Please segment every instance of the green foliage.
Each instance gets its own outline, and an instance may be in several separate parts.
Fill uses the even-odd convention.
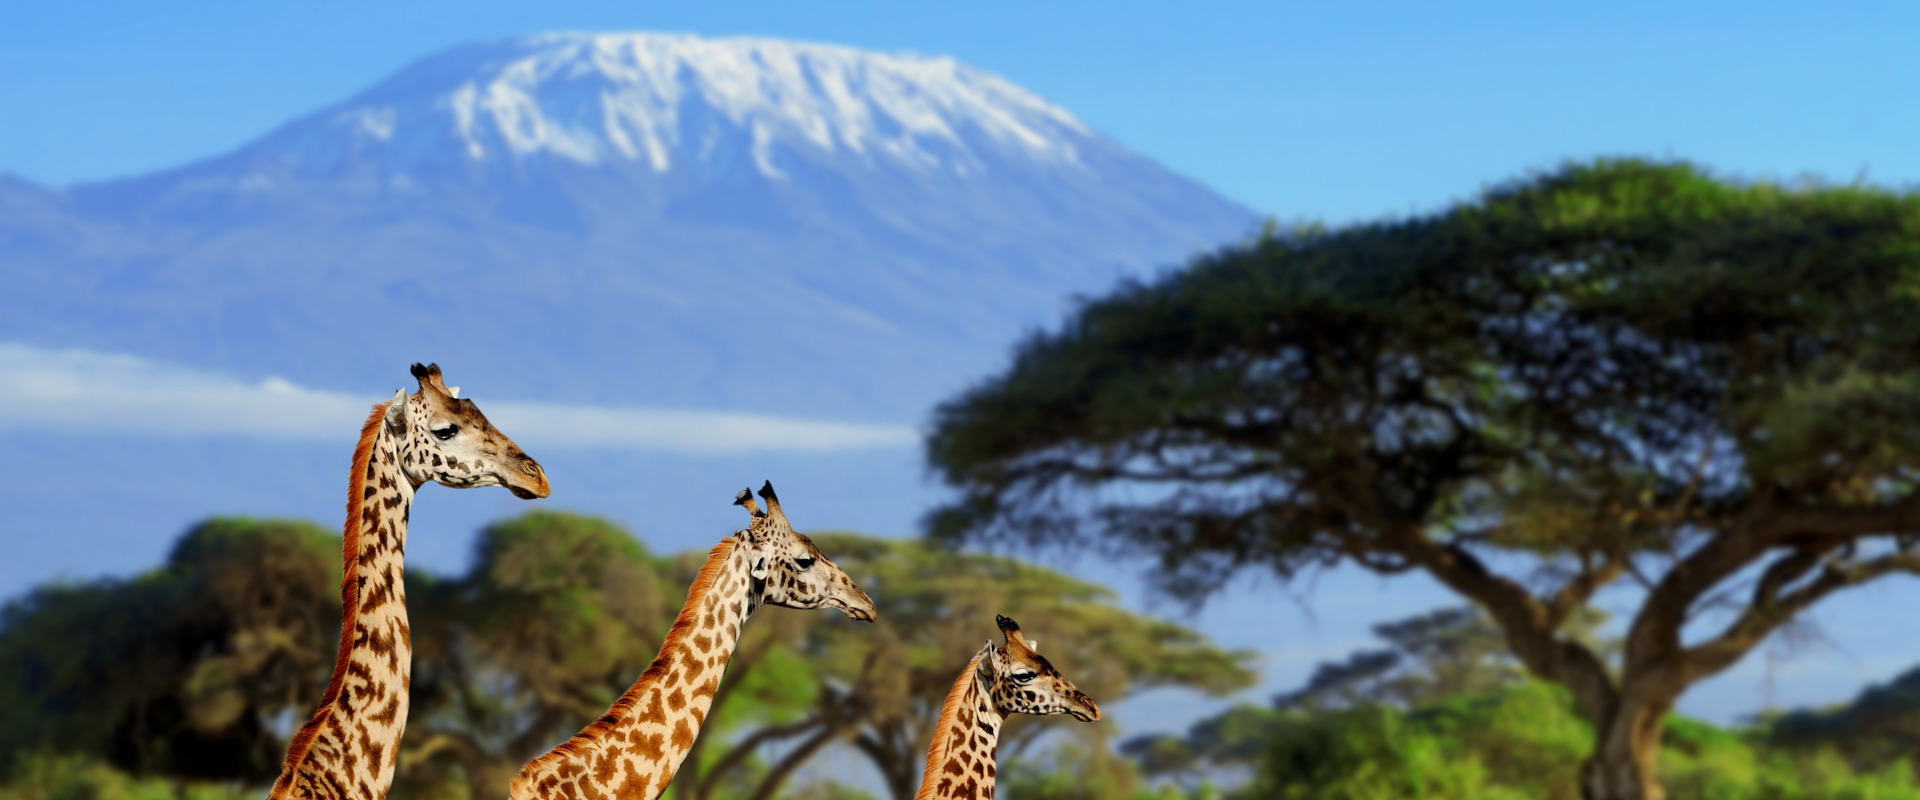
[[[1574,714],[1570,694],[1562,687],[1530,681],[1505,690],[1479,695],[1459,696],[1415,712],[1414,717],[1424,731],[1453,743],[1454,749],[1471,753],[1483,766],[1488,784],[1516,788],[1529,797],[1575,798],[1568,790],[1574,784],[1578,765],[1590,748],[1593,735],[1591,726]]]
[[[290,708],[310,708],[324,688],[338,630],[340,571],[339,538],[303,522],[216,518],[188,530],[161,567],[132,579],[41,587],[0,610],[0,765],[12,765],[27,752],[49,748],[58,752],[96,754],[137,773],[159,772],[197,778],[264,780],[276,775],[283,746],[267,728],[267,717]]]
[[[1254,777],[1238,794],[1251,798],[1576,798],[1575,776],[1592,743],[1592,727],[1574,713],[1570,695],[1564,688],[1538,682],[1501,683],[1494,687],[1451,693],[1424,704],[1398,704],[1386,693],[1345,705],[1287,703],[1277,709],[1243,705],[1195,724],[1186,736],[1142,737],[1122,747],[1147,775],[1184,781],[1235,767],[1252,767]],[[1666,720],[1658,777],[1672,800],[1808,799],[1829,797],[1920,798],[1908,762],[1849,763],[1835,746],[1810,732],[1806,719],[1841,719],[1843,711],[1818,715],[1801,712],[1754,730],[1732,731],[1677,716]],[[1379,627],[1404,632],[1451,615],[1431,614]],[[1876,687],[1863,694],[1862,704],[1898,693],[1896,688]],[[1844,736],[1838,726],[1819,730]],[[1844,740],[1855,748],[1865,736]]]
[[[1247,797],[1329,800],[1365,800],[1408,797],[1461,798],[1477,796],[1486,790],[1485,767],[1475,759],[1462,759],[1449,752],[1444,740],[1410,725],[1403,714],[1381,706],[1343,710],[1318,719],[1296,712],[1274,731]]]
[[[653,655],[647,641],[662,633],[677,607],[666,607],[671,588],[659,585],[661,565],[652,560],[641,543],[629,533],[601,519],[563,512],[537,511],[487,526],[480,534],[474,571],[464,583],[462,601],[474,607],[462,617],[477,636],[502,657],[528,659],[519,668],[545,683],[568,683],[572,672],[602,673],[614,665]]]
[[[1051,749],[1040,759],[1008,759],[997,775],[996,796],[1014,800],[1104,800],[1134,796],[1139,787],[1136,776],[1128,764],[1103,747],[1090,747],[1084,744],[1068,742]]]
[[[0,784],[0,800],[253,800],[257,793],[222,784],[199,782],[185,782],[156,777],[136,777],[87,755],[21,754],[10,771],[11,780]]]
[[[1152,283],[1128,284],[1080,309],[1060,331],[1029,340],[1006,373],[940,407],[928,448],[930,463],[966,496],[934,517],[934,532],[946,537],[1013,535],[1049,543],[1098,531],[1162,556],[1173,585],[1200,588],[1214,571],[1253,561],[1287,572],[1363,545],[1377,524],[1342,499],[1367,482],[1379,515],[1444,524],[1510,514],[1488,541],[1547,553],[1618,540],[1652,548],[1710,437],[1733,448],[1718,477],[1695,493],[1703,508],[1733,512],[1762,484],[1792,496],[1863,504],[1908,486],[1920,434],[1920,198],[1856,186],[1785,186],[1723,182],[1691,166],[1604,160],[1547,173],[1431,216],[1268,238],[1219,252]],[[1093,491],[1151,482],[1177,490],[1141,493]],[[1060,501],[1076,490],[1091,504]],[[1362,528],[1332,535],[1347,520]]]
[[[1793,711],[1771,720],[1767,726],[1769,743],[1796,749],[1831,748],[1844,754],[1856,769],[1873,770],[1901,761],[1920,767],[1920,667],[1907,671],[1886,684],[1866,687],[1853,701],[1830,709]]]
[[[1300,717],[1281,712],[1295,710],[1313,713],[1386,706],[1402,711],[1422,707],[1427,715],[1442,719],[1456,714],[1447,703],[1463,696],[1487,697],[1493,691],[1518,685],[1523,677],[1506,650],[1500,630],[1473,606],[1441,609],[1373,626],[1375,635],[1386,642],[1387,648],[1356,651],[1344,660],[1319,663],[1304,687],[1275,697],[1273,709],[1244,703],[1193,724],[1184,737],[1166,734],[1137,737],[1122,744],[1120,749],[1148,776],[1176,778],[1190,783],[1195,777],[1229,775],[1255,764],[1277,731],[1295,726]],[[1596,611],[1577,619],[1576,634],[1583,635],[1600,620]]]
[[[1241,797],[1328,800],[1417,797],[1439,800],[1501,800],[1526,798],[1577,799],[1574,779],[1591,740],[1591,728],[1574,714],[1569,693],[1549,684],[1528,683],[1494,692],[1463,696],[1408,712],[1386,706],[1366,706],[1319,714],[1296,710],[1279,713],[1261,752],[1253,781],[1235,794]],[[1672,800],[1811,800],[1821,798],[1920,799],[1911,770],[1903,763],[1870,772],[1856,772],[1831,749],[1799,750],[1767,747],[1758,733],[1728,731],[1694,720],[1671,716],[1667,723],[1658,779]]]
[[[1871,769],[1858,769],[1832,747],[1767,747],[1765,731],[1736,733],[1691,720],[1670,717],[1667,724],[1661,769],[1661,780],[1674,800],[1742,800],[1749,797],[1764,800],[1903,800],[1920,797],[1920,790],[1910,764],[1901,760]]]

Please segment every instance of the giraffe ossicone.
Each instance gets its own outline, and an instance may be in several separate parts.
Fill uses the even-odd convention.
[[[932,740],[916,800],[992,800],[996,776],[997,742],[1007,716],[1016,713],[1035,715],[1069,714],[1083,721],[1098,721],[1102,715],[1097,704],[1036,652],[1032,642],[1024,638],[1016,621],[996,614],[996,621],[1006,640],[1003,646],[988,642],[961,671],[947,697]]]
[[[664,792],[691,748],[707,716],[746,619],[762,604],[804,609],[837,608],[853,619],[871,622],[877,617],[871,598],[805,536],[792,529],[769,482],[759,491],[768,508],[762,511],[746,489],[734,499],[750,513],[750,526],[723,540],[711,550],[655,660],[603,716],[559,746],[526,764],[510,786],[510,800],[608,798],[654,800]]]
[[[446,389],[438,364],[415,364],[410,368],[420,387],[414,395],[398,389],[391,401],[374,406],[362,429],[354,454],[343,539],[342,629],[333,673],[319,707],[292,739],[281,772],[270,793],[270,799],[381,800],[390,786],[409,707],[411,648],[403,578],[405,540],[413,496],[428,481],[461,489],[501,485],[523,500],[549,496],[550,488],[542,467],[493,426],[471,401],[456,398],[457,389]]]

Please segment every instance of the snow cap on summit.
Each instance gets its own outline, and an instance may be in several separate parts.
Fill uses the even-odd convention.
[[[743,161],[768,178],[784,178],[792,159],[967,174],[1004,162],[1075,167],[1085,147],[1107,145],[1071,115],[1011,83],[944,57],[873,53],[852,48],[760,38],[707,39],[689,35],[650,33],[562,33],[505,39],[460,46],[417,63],[347,102],[281,131],[249,149],[315,169],[372,157],[399,171],[454,160],[483,162],[543,156],[581,164],[629,162],[663,173],[696,164]]]

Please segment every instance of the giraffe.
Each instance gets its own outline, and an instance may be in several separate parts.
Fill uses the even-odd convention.
[[[746,489],[734,499],[750,513],[750,526],[723,540],[710,551],[656,659],[603,716],[559,746],[526,764],[510,785],[510,800],[653,800],[663,793],[700,732],[746,619],[762,604],[804,609],[837,607],[855,620],[874,621],[876,613],[872,600],[804,535],[792,530],[769,481],[758,492],[769,508],[761,512]]]
[[[446,388],[438,364],[411,365],[420,390],[411,396],[400,388],[389,402],[375,405],[364,424],[354,453],[343,538],[342,626],[335,667],[318,709],[294,736],[269,800],[381,800],[392,782],[399,743],[407,718],[410,685],[411,647],[402,573],[405,539],[413,496],[428,480],[456,488],[501,485],[522,499],[545,498],[551,491],[542,467],[487,421],[471,400],[457,398],[459,387]]]
[[[1037,653],[1037,642],[1024,638],[1016,621],[996,614],[996,621],[1006,640],[1002,648],[989,641],[962,670],[947,697],[931,743],[916,800],[991,800],[994,794],[997,741],[1007,715],[1017,713],[1036,715],[1070,714],[1083,721],[1097,721],[1101,715],[1098,706]]]

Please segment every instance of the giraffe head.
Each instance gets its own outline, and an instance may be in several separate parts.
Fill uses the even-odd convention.
[[[764,484],[758,495],[767,502],[768,510],[759,510],[750,490],[743,489],[736,497],[735,504],[745,507],[752,516],[751,526],[740,534],[741,545],[748,549],[756,603],[802,609],[838,607],[853,619],[873,622],[877,613],[871,598],[854,584],[845,572],[820,552],[810,539],[791,528],[769,481]]]
[[[550,488],[542,467],[505,435],[493,427],[471,400],[458,398],[459,387],[446,388],[438,364],[415,364],[410,370],[419,383],[419,391],[411,396],[399,389],[386,410],[383,423],[399,444],[403,469],[417,486],[432,481],[457,489],[501,485],[523,500],[549,496]]]
[[[994,703],[1001,714],[1020,713],[1034,715],[1070,714],[1083,721],[1098,721],[1102,715],[1096,703],[1058,672],[1049,661],[1037,653],[1037,643],[1024,638],[1016,621],[996,614],[996,621],[1006,640],[1003,646],[986,643],[987,654],[979,660],[979,670],[987,679]]]

